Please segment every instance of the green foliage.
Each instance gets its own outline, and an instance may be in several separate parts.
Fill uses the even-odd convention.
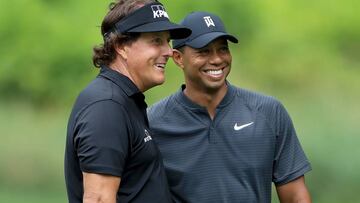
[[[2,21],[0,23],[0,38],[3,44],[0,48],[0,52],[2,64],[0,70],[0,94],[6,97],[18,97],[28,100],[34,104],[48,102],[59,102],[72,99],[79,89],[85,85],[87,81],[95,75],[95,70],[93,70],[91,61],[92,51],[92,47],[98,43],[99,34],[98,25],[100,25],[102,16],[106,7],[105,1],[103,5],[85,4],[85,1],[77,2],[71,4],[63,2],[51,1],[29,1],[23,0],[13,2],[9,1],[3,2],[0,11]]]
[[[216,13],[221,16],[226,23],[228,31],[238,36],[241,44],[233,45],[234,67],[246,72],[246,76],[252,79],[254,84],[287,90],[293,88],[308,89],[304,84],[310,86],[316,85],[323,80],[322,74],[326,72],[331,77],[336,72],[340,71],[359,74],[360,33],[359,16],[354,8],[360,4],[354,1],[348,0],[349,4],[324,1],[309,2],[280,0],[272,1],[248,1],[242,0],[210,1],[176,1],[166,0],[162,2],[167,6],[171,18],[178,23],[188,12],[202,10]],[[0,92],[2,99],[19,98],[37,105],[63,103],[69,104],[76,95],[96,74],[98,70],[93,67],[91,59],[93,46],[101,43],[99,26],[110,1],[92,2],[81,0],[73,2],[69,1],[22,0],[13,2],[2,0],[0,10],[0,37],[2,44],[0,48]],[[169,68],[167,72],[172,72],[174,68]]]

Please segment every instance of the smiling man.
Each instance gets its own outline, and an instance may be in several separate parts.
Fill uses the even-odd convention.
[[[175,62],[183,71],[185,79],[185,83],[179,91],[152,106],[148,112],[151,130],[163,156],[171,193],[176,203],[200,203],[250,202],[263,203],[271,203],[271,183],[275,183],[278,196],[281,202],[294,203],[307,203],[311,202],[304,180],[304,174],[312,169],[299,143],[290,117],[280,102],[271,97],[233,86],[226,79],[231,69],[232,58],[228,45],[228,41],[238,43],[237,38],[227,33],[223,24],[219,17],[213,14],[205,12],[195,12],[188,15],[180,24],[192,29],[192,34],[187,38],[173,41],[174,54],[173,58]]]
[[[71,113],[68,126],[65,156],[65,176],[69,203],[113,203],[117,202],[148,203],[168,203],[172,202],[160,153],[151,136],[146,113],[146,105],[143,93],[150,88],[163,83],[165,79],[164,72],[165,65],[173,53],[169,43],[170,39],[178,39],[186,37],[190,34],[191,30],[170,22],[163,5],[155,0],[121,0],[112,4],[102,23],[101,29],[104,41],[102,45],[94,48],[93,62],[95,66],[100,68],[100,73],[79,95]]]

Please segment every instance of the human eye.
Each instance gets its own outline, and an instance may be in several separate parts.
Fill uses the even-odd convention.
[[[164,42],[163,41],[160,37],[156,37],[152,39],[152,43],[156,45],[160,45]]]
[[[205,55],[209,53],[209,49],[200,49],[196,52],[201,55]]]
[[[221,51],[225,53],[228,52],[229,52],[229,47],[227,46],[222,46],[220,49]]]

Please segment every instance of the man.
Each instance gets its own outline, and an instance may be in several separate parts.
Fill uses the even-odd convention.
[[[260,203],[271,202],[271,185],[274,181],[280,202],[311,202],[310,197],[304,182],[304,174],[312,169],[299,143],[291,120],[281,103],[273,98],[236,87],[225,81],[230,71],[232,58],[227,41],[237,43],[238,39],[227,33],[223,24],[219,17],[213,14],[205,12],[195,12],[188,15],[180,24],[192,29],[192,34],[185,39],[173,41],[174,54],[172,59],[184,71],[185,83],[179,91],[151,107],[148,112],[151,130],[163,156],[171,192],[175,202],[197,203],[248,202]]]
[[[65,176],[69,203],[82,203],[99,202],[104,203],[127,202],[142,203],[146,202],[161,203],[170,203],[171,199],[164,169],[159,151],[152,139],[149,129],[143,92],[164,82],[164,69],[169,57],[172,57],[172,50],[169,45],[170,38],[177,39],[187,37],[191,32],[188,28],[171,23],[162,4],[152,0],[122,0],[112,5],[102,23],[101,29],[104,39],[104,44],[94,49],[93,63],[101,69],[99,75],[80,94],[73,108],[68,125],[65,158]]]

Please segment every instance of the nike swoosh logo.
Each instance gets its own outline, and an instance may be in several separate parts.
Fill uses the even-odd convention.
[[[235,124],[234,127],[234,131],[235,129],[237,131],[249,126],[253,124],[255,122],[250,122],[252,123],[248,123],[243,125],[238,126],[236,122]]]

